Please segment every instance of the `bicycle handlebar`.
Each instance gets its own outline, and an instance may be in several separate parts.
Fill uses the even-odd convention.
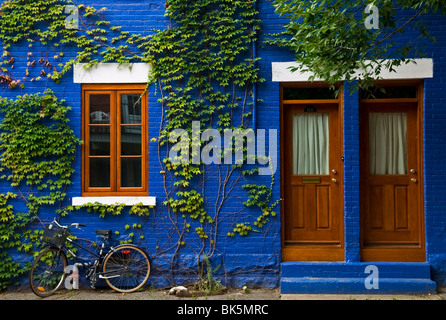
[[[62,228],[68,229],[72,227],[78,228],[81,227],[86,227],[86,224],[77,223],[73,223],[69,226],[65,226],[61,225],[57,222],[55,218],[54,217],[53,223],[54,223],[58,226]]]

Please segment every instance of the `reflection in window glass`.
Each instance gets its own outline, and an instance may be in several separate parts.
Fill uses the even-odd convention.
[[[90,126],[90,134],[89,138],[90,146],[90,156],[110,155],[110,126]]]
[[[141,124],[141,96],[138,94],[121,94],[121,124]]]
[[[121,155],[141,155],[142,149],[142,145],[141,126],[121,126]]]
[[[110,95],[106,94],[93,94],[89,96],[90,98],[90,124],[110,124]]]
[[[384,86],[382,87],[372,87],[362,92],[362,99],[380,99],[403,98],[417,98],[417,86]]]

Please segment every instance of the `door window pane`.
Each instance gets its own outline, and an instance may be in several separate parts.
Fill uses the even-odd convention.
[[[293,117],[293,147],[293,175],[328,175],[329,171],[329,129],[328,114],[295,114]]]
[[[337,89],[333,89],[328,87],[312,88],[288,87],[283,88],[283,100],[303,100],[326,99],[337,99],[338,94]]]
[[[417,86],[386,86],[384,87],[371,87],[366,90],[362,91],[362,99],[381,99],[404,98],[417,98]]]
[[[369,142],[370,164],[370,174],[375,175],[403,175],[407,174],[407,113],[369,113]]]

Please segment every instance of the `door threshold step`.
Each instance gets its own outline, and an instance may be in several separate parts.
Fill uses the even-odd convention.
[[[378,282],[368,282],[364,279],[354,278],[281,278],[281,294],[423,294],[436,293],[436,284],[432,280],[424,279],[380,278]]]
[[[282,294],[402,294],[427,294],[436,292],[436,283],[431,279],[430,270],[430,265],[426,263],[377,262],[358,262],[354,263],[346,262],[284,262],[282,265],[280,286]]]

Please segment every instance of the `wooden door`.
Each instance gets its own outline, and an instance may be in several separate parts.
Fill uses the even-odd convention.
[[[310,107],[300,104],[284,106],[283,121],[284,137],[282,147],[284,170],[283,179],[284,211],[282,260],[287,261],[303,260],[324,261],[343,260],[343,201],[341,189],[343,178],[342,172],[341,135],[338,115],[338,104],[320,104]]]
[[[417,103],[395,103],[371,103],[361,105],[361,239],[361,256],[363,261],[425,261],[422,205],[420,201],[422,189],[420,141],[421,137],[417,108]]]

